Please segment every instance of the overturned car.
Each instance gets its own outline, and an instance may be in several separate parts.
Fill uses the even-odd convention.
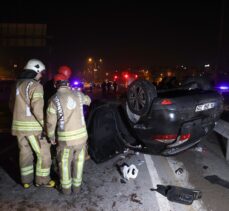
[[[98,163],[105,161],[122,152],[126,147],[136,151],[149,154],[154,154],[167,156],[176,154],[187,149],[200,142],[201,138],[212,131],[223,110],[223,99],[220,94],[212,89],[210,83],[204,79],[198,78],[190,78],[184,82],[182,86],[174,89],[160,90],[157,91],[155,86],[148,81],[141,79],[136,80],[128,87],[126,99],[124,103],[116,102],[95,101],[92,105],[89,112],[87,123],[89,138],[88,142],[89,146],[89,153],[92,159]]]

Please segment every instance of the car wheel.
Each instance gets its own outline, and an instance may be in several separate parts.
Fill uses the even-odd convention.
[[[128,89],[127,94],[127,103],[130,110],[132,112],[135,114],[142,116],[146,115],[148,113],[151,106],[151,104],[153,100],[157,95],[156,89],[154,85],[150,82],[142,79],[138,79],[131,83]]]
[[[205,90],[205,91],[209,90],[213,90],[213,88],[210,82],[210,81],[205,78],[199,77],[191,77],[187,78],[183,83],[183,86],[188,89],[190,90],[197,89]]]
[[[137,123],[140,119],[141,116],[133,113],[134,112],[130,111],[128,104],[127,102],[126,105],[126,113],[127,115],[129,120],[133,123]]]

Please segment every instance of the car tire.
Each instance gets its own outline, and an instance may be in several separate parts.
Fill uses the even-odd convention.
[[[129,85],[127,93],[127,103],[130,110],[132,112],[137,115],[142,116],[140,117],[147,115],[148,111],[149,112],[153,99],[158,96],[157,95],[156,87],[150,82],[146,80],[140,79],[134,81]]]
[[[210,82],[210,81],[205,78],[199,77],[191,77],[187,78],[183,83],[183,86],[188,89],[191,90],[195,89],[199,89],[207,91],[209,90],[213,90],[213,88]]]

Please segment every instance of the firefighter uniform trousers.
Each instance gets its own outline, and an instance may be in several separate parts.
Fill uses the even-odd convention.
[[[80,145],[70,146],[58,146],[57,149],[57,156],[59,165],[60,181],[63,193],[67,194],[71,194],[72,189],[74,193],[77,193],[81,185],[82,181],[83,169],[85,160],[86,144],[83,145],[79,146]]]
[[[23,184],[28,183],[32,183],[34,178],[34,152],[36,155],[36,174],[35,183],[39,185],[47,184],[50,180],[50,172],[51,162],[50,145],[45,138],[41,139],[38,138],[38,136],[31,135],[29,136],[17,136],[19,149],[20,150],[19,155],[19,160],[21,175],[21,180]]]

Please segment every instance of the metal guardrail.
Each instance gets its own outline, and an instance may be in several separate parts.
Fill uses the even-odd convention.
[[[226,154],[226,160],[229,161],[229,122],[223,121],[225,120],[219,119],[221,120],[217,121],[217,123],[215,127],[214,126],[214,131],[221,135],[227,139]]]

